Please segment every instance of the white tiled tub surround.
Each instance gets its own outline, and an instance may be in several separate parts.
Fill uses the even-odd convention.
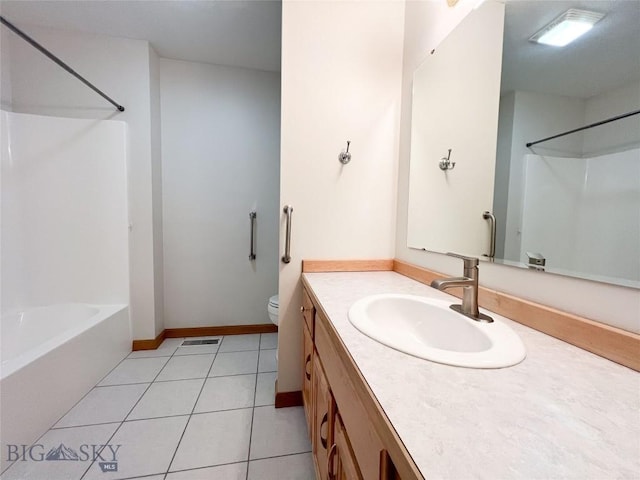
[[[632,370],[497,315],[520,336],[527,349],[527,357],[519,364],[508,368],[488,370],[454,367],[426,361],[389,348],[367,337],[355,329],[348,320],[347,311],[356,300],[371,294],[399,293],[429,296],[459,303],[456,298],[393,272],[369,272],[365,273],[308,273],[304,275],[392,424],[425,478],[574,478],[578,479],[637,478],[640,473],[640,374]]]
[[[103,473],[96,462],[17,462],[2,475],[2,480],[24,479],[73,480],[143,478],[156,480],[271,480],[292,479],[311,480],[315,477],[302,407],[274,409],[275,369],[259,362],[263,355],[273,356],[276,333],[217,337],[222,341],[217,345],[180,346],[184,339],[167,339],[157,350],[133,352],[100,381],[97,385],[37,441],[48,449],[62,443],[71,448],[84,444],[122,444],[117,454],[118,472]]]

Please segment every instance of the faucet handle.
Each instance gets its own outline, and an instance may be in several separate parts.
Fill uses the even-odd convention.
[[[469,269],[478,266],[479,262],[478,258],[474,257],[470,257],[459,254],[458,254],[451,252],[447,252],[447,255],[458,258],[463,260],[465,269]]]

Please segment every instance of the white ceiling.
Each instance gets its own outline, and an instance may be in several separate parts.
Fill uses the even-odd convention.
[[[28,33],[28,25],[33,25],[121,37],[148,40],[161,57],[274,71],[280,71],[281,33],[281,1],[272,0],[0,0],[0,13]],[[517,89],[583,97],[587,97],[640,79],[640,0],[507,0],[502,91]],[[528,37],[569,8],[583,8],[608,13],[590,33],[575,43],[561,49],[530,43]]]
[[[8,20],[29,34],[29,25],[33,25],[119,37],[148,40],[161,57],[191,61],[242,67],[271,71],[280,71],[281,39],[281,2],[269,0],[191,0],[187,1],[171,0],[59,0],[51,1],[1,0],[0,13]]]
[[[536,0],[509,0],[506,6],[505,39],[503,54],[502,91],[523,90],[586,98],[640,80],[640,0],[598,0],[594,1]],[[588,33],[573,43],[563,48],[541,45],[527,41],[531,36],[569,8],[577,8],[606,13],[605,17]]]

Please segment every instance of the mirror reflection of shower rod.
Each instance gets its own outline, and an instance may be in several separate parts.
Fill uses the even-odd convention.
[[[527,143],[526,146],[528,148],[534,145],[564,136],[584,130],[599,126],[605,124],[623,119],[635,115],[640,114],[640,110],[636,110],[600,121],[595,123],[578,128],[542,139],[532,142]]]

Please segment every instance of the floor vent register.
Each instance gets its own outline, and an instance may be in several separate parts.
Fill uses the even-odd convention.
[[[219,343],[219,339],[201,339],[199,340],[186,340],[180,345],[183,346],[187,346],[206,345],[216,345]]]

